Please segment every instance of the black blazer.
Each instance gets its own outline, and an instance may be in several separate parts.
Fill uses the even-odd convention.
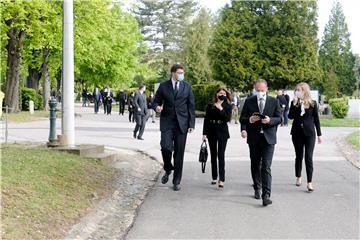
[[[134,103],[135,107],[134,112],[139,115],[143,115],[141,116],[147,115],[147,104],[146,97],[145,95],[140,93],[141,92],[136,92],[134,98]],[[140,107],[140,111],[138,110]]]
[[[203,131],[203,135],[207,135],[208,138],[214,138],[218,139],[223,140],[230,138],[227,122],[231,120],[232,107],[231,105],[225,102],[222,104],[223,110],[220,111],[217,107],[215,107],[213,103],[208,104],[206,108],[206,113],[204,119]],[[215,123],[212,121],[216,121]]]
[[[290,118],[288,119],[294,119],[292,125],[291,131],[291,135],[299,135],[303,133],[307,136],[315,136],[315,129],[316,127],[317,136],[321,136],[320,122],[319,120],[318,107],[316,102],[314,100],[313,104],[315,105],[309,107],[308,109],[305,109],[305,112],[303,116],[299,115],[301,114],[301,109],[300,105],[293,106],[293,101],[292,100],[291,104],[288,117]]]
[[[181,80],[178,92],[176,95],[171,80],[161,83],[155,95],[155,98],[152,107],[155,111],[157,106],[164,106],[160,115],[160,131],[166,131],[172,129],[178,125],[182,133],[186,133],[189,128],[195,128],[195,103],[193,93],[190,84]]]
[[[262,124],[260,120],[255,123],[250,124],[249,119],[254,112],[259,112],[258,104],[256,95],[246,98],[241,114],[240,118],[241,126],[241,130],[247,130],[247,144],[258,144],[261,136],[260,130],[263,129],[264,135],[268,144],[276,144],[277,140],[276,137],[277,127],[281,122],[281,113],[280,106],[278,102],[275,98],[268,96],[266,98],[265,107],[264,105],[263,115],[266,115],[270,117],[270,124]]]

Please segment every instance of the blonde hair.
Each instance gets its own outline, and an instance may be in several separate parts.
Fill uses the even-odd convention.
[[[313,108],[314,104],[313,101],[311,97],[310,91],[310,87],[307,83],[303,82],[297,84],[295,88],[295,92],[297,88],[300,88],[302,90],[304,97],[304,106],[305,108],[309,108],[311,105]]]

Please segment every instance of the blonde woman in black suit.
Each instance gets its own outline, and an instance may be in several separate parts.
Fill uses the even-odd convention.
[[[231,120],[232,109],[230,97],[230,93],[224,88],[220,88],[216,91],[213,102],[208,104],[206,108],[206,113],[204,118],[203,133],[203,140],[208,140],[210,149],[211,156],[211,160],[212,178],[211,184],[215,185],[219,176],[218,186],[222,188],[224,187],[225,177],[225,152],[228,138],[230,138],[229,131],[227,123]]]
[[[301,175],[302,165],[302,161],[305,151],[305,162],[307,177],[307,188],[310,193],[314,190],[312,182],[313,170],[313,153],[317,134],[317,140],[319,144],[322,142],[320,124],[317,103],[311,99],[310,88],[307,83],[300,83],[295,87],[294,98],[289,109],[289,119],[293,119],[293,122],[291,130],[292,140],[296,152],[295,164],[296,186],[300,186],[302,182]]]

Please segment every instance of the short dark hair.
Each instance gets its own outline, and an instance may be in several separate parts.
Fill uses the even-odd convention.
[[[143,85],[139,85],[139,90],[145,87],[145,85],[141,84]]]
[[[180,64],[174,64],[171,68],[171,73],[174,73],[175,72],[179,69],[184,69],[184,67]]]

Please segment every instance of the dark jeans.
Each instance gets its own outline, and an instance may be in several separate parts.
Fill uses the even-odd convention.
[[[119,114],[123,114],[122,115],[124,114],[125,106],[125,99],[120,99],[119,104]]]
[[[305,151],[305,162],[307,178],[307,182],[312,182],[313,168],[313,154],[316,138],[316,136],[305,136],[302,132],[302,135],[300,135],[292,136],[292,140],[295,150],[296,155],[295,162],[295,173],[296,177],[301,177],[302,165],[302,161],[304,157],[304,149]]]
[[[288,124],[288,114],[289,110],[285,110],[283,114],[283,117],[284,121],[283,122],[286,127]]]
[[[212,179],[217,181],[218,175],[219,172],[219,180],[223,182],[225,181],[225,152],[227,143],[227,139],[223,140],[218,140],[220,139],[209,137],[208,135],[208,140],[210,149],[211,159]],[[219,165],[219,168],[217,168],[217,161]]]
[[[186,143],[187,133],[182,133],[178,127],[173,127],[175,128],[165,131],[161,131],[161,142],[160,142],[162,154],[164,165],[164,170],[169,173],[174,170],[173,180],[173,184],[180,184],[182,176],[183,163],[185,147]],[[173,153],[174,164],[173,166],[171,162]]]
[[[250,155],[251,161],[251,172],[254,186],[254,190],[260,190],[262,187],[262,198],[271,196],[271,182],[272,184],[271,167],[272,161],[275,145],[268,144],[263,134],[257,144],[249,144]]]
[[[111,116],[112,104],[113,103],[107,103],[106,106],[106,112],[108,116],[110,114]]]
[[[94,104],[94,112],[97,113],[98,113],[99,109],[99,107],[100,101],[96,101],[95,99]]]

